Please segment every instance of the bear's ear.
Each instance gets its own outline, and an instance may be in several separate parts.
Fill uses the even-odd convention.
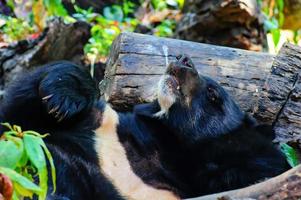
[[[135,115],[148,118],[155,118],[155,114],[160,111],[160,107],[157,101],[153,101],[155,102],[144,104],[142,104],[135,106],[133,111]]]

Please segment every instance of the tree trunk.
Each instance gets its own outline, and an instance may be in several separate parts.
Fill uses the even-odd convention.
[[[170,39],[159,38],[152,36],[143,35],[132,33],[123,33],[114,41],[108,61],[105,78],[100,85],[103,97],[111,103],[116,110],[130,110],[134,104],[150,102],[155,99],[157,84],[166,67],[164,54],[162,50],[164,46],[168,48],[168,57],[170,62],[175,60],[175,56],[183,53],[188,54],[196,65],[197,69],[200,73],[211,77],[220,83],[236,100],[240,105],[243,110],[252,115],[260,122],[274,124],[278,141],[294,141],[300,138],[301,122],[300,114],[301,110],[300,89],[301,85],[298,73],[301,67],[301,48],[287,43],[275,58],[271,55],[264,53],[260,53],[230,48]]]
[[[187,0],[185,3],[184,16],[177,27],[176,36],[177,38],[187,40],[206,43],[239,48],[248,50],[261,51],[264,41],[264,33],[261,13],[256,0]]]
[[[70,60],[80,65],[84,55],[83,48],[90,37],[90,26],[83,22],[78,22],[71,24],[65,24],[60,19],[56,19],[50,22],[48,27],[38,39],[29,41],[21,41],[14,45],[8,46],[10,47],[0,49],[0,100],[4,92],[6,85],[11,81],[15,79],[17,75],[35,67],[57,60]]]

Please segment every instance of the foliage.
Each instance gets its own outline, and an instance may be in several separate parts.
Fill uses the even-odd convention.
[[[50,164],[52,181],[53,183],[53,192],[55,192],[56,184],[56,180],[55,169],[52,157],[42,138],[46,136],[33,131],[22,131],[20,127],[16,125],[12,126],[7,123],[1,124],[9,129],[9,130],[3,133],[0,139],[0,173],[1,173],[9,177],[13,183],[14,189],[13,199],[16,200],[25,197],[33,198],[33,195],[37,195],[39,199],[46,199],[48,188],[48,177],[47,162]],[[35,184],[33,180],[38,180],[39,184]]]
[[[4,32],[7,37],[6,41],[10,42],[22,40],[26,38],[35,32],[34,28],[26,21],[22,19],[13,17],[0,15],[1,25],[0,27],[2,32]]]
[[[133,32],[138,24],[143,24],[152,29],[151,33],[152,33],[158,36],[171,37],[176,26],[176,20],[172,17],[170,17],[170,10],[181,10],[184,4],[184,0],[153,0],[143,1],[143,4],[150,9],[144,13],[141,17],[133,17],[139,5],[134,4],[131,0],[124,0],[122,4],[108,6],[103,9],[103,13],[94,13],[93,8],[83,9],[75,5],[74,4],[75,13],[70,16],[62,4],[62,0],[30,0],[26,1],[22,0],[18,1],[14,0],[9,0],[8,4],[14,11],[17,17],[12,17],[2,16],[0,19],[0,29],[5,42],[13,42],[25,39],[33,38],[37,37],[42,30],[46,27],[46,21],[55,16],[59,16],[63,18],[67,24],[79,20],[87,22],[92,25],[91,32],[91,37],[84,49],[85,53],[91,62],[93,63],[97,60],[104,59],[108,54],[111,45],[116,36],[125,31]],[[147,18],[151,18],[157,14],[160,16],[158,21],[153,21]],[[27,11],[24,7],[29,8]]]
[[[287,144],[283,143],[281,144],[280,145],[281,150],[285,155],[287,160],[291,167],[293,167],[297,166],[300,162],[298,158],[296,150]]]
[[[154,8],[154,9],[159,10],[163,10],[168,8],[169,6],[177,9],[182,9],[184,5],[185,0],[164,0],[166,1],[158,0],[151,0],[151,3]]]
[[[32,34],[41,32],[45,28],[47,20],[52,17],[55,16],[65,17],[68,18],[67,13],[61,1],[62,0],[34,0],[26,2],[21,1],[17,1],[9,0],[8,5],[14,10],[17,17],[7,17],[2,15],[1,18],[2,22],[1,31],[6,37],[6,41],[11,42],[22,40],[26,39],[31,38]],[[30,6],[29,12],[26,8]]]
[[[74,18],[83,20],[89,22],[94,26],[91,29],[91,35],[92,35],[84,49],[86,54],[92,62],[92,65],[95,60],[105,58],[108,54],[111,45],[116,36],[125,31],[133,32],[138,24],[143,23],[138,19],[129,16],[134,14],[135,9],[137,6],[133,2],[126,0],[120,5],[114,5],[105,7],[103,11],[103,15],[96,13],[94,13],[92,9],[85,10],[78,7],[75,7],[77,13],[73,15]],[[175,20],[169,19],[163,19],[162,21],[152,28],[155,35],[164,37],[168,37],[172,36],[174,30],[176,25]],[[164,1],[160,0],[156,1],[152,0],[150,4],[154,7],[154,11],[156,12],[163,9],[167,9],[169,5],[177,9],[182,8],[185,0],[170,0]]]
[[[173,20],[165,19],[167,20],[162,21],[155,29],[155,35],[165,37],[171,37],[173,34],[173,30],[174,30],[176,26],[176,22]]]
[[[92,8],[85,10],[75,6],[77,13],[72,16],[76,19],[86,21],[92,24],[91,33],[91,37],[88,43],[85,47],[84,50],[86,54],[92,61],[92,63],[97,59],[104,58],[108,53],[111,45],[114,39],[123,31],[133,31],[138,23],[137,19],[128,17],[134,10],[135,5],[131,2],[125,0],[125,3],[121,5],[116,5],[105,7],[104,10],[103,15],[93,12]]]
[[[274,45],[277,46],[279,42],[280,38],[280,29],[283,24],[284,20],[284,15],[283,11],[284,7],[284,0],[279,0],[268,3],[266,2],[262,2],[262,0],[259,1],[259,2],[262,6],[262,10],[265,18],[264,25],[265,30],[270,33],[271,33]]]
[[[282,29],[285,19],[284,11],[285,5],[285,1],[283,0],[257,0],[262,9],[262,10],[264,17],[264,27],[267,34],[269,49],[270,53],[276,53],[280,49],[284,42],[288,41],[297,44],[300,39],[301,35],[299,31],[285,30]]]

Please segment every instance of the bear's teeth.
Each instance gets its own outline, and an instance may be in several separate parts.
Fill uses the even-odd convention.
[[[180,88],[180,86],[176,86],[178,87],[175,89],[179,90]]]

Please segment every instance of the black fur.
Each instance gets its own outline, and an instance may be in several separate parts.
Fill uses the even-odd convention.
[[[97,200],[105,199],[120,200],[122,199],[111,183],[100,172],[97,155],[93,148],[94,142],[94,130],[100,125],[96,118],[95,113],[91,108],[96,106],[95,102],[97,91],[89,74],[73,64],[68,62],[58,62],[42,67],[17,79],[7,91],[0,113],[1,121],[21,125],[23,130],[36,130],[42,134],[47,133],[51,134],[45,141],[53,157],[56,168],[57,175],[57,190],[55,195],[49,194],[48,199],[61,199],[82,200],[93,199]],[[103,105],[98,103],[98,109],[103,109]],[[53,95],[46,100],[44,97],[49,95]],[[57,108],[54,112],[50,112],[52,108]],[[0,126],[1,134],[4,128]]]
[[[266,178],[275,176],[289,169],[289,167],[284,156],[273,146],[272,141],[274,134],[271,126],[263,125],[257,125],[256,121],[252,118],[243,113],[230,95],[217,83],[208,77],[199,75],[189,57],[185,56],[179,56],[177,62],[170,64],[166,72],[167,77],[166,84],[163,88],[169,87],[173,92],[165,95],[174,95],[176,100],[169,109],[167,113],[162,115],[159,119],[155,119],[163,124],[169,131],[163,140],[164,133],[160,132],[157,135],[160,145],[162,158],[161,160],[168,172],[174,172],[173,178],[177,176],[176,180],[181,180],[191,191],[182,192],[183,197],[195,196],[223,191],[243,187],[249,185]],[[159,107],[155,101],[147,113],[144,108],[142,112],[143,116],[154,119],[154,114],[160,110],[153,107]]]
[[[134,171],[146,183],[156,188],[169,190],[184,198],[191,197],[247,186],[265,178],[276,176],[289,168],[282,154],[272,146],[271,138],[273,134],[269,127],[259,128],[254,120],[244,114],[233,100],[221,86],[209,78],[198,75],[190,59],[181,55],[178,62],[171,64],[167,70],[167,74],[173,77],[173,82],[182,86],[179,91],[173,90],[176,96],[176,102],[169,108],[168,113],[160,116],[156,115],[162,109],[157,100],[149,104],[137,105],[132,113],[119,113],[119,125],[117,130],[120,141],[126,149],[127,157]],[[96,152],[93,146],[95,136],[93,130],[100,126],[100,119],[105,103],[97,100],[97,91],[92,80],[87,73],[69,62],[51,64],[21,78],[8,90],[5,103],[1,109],[1,120],[20,125],[25,129],[33,129],[43,133],[50,132],[51,136],[46,138],[46,142],[54,157],[58,175],[58,185],[57,196],[72,199],[121,199],[113,186],[100,172]]]

